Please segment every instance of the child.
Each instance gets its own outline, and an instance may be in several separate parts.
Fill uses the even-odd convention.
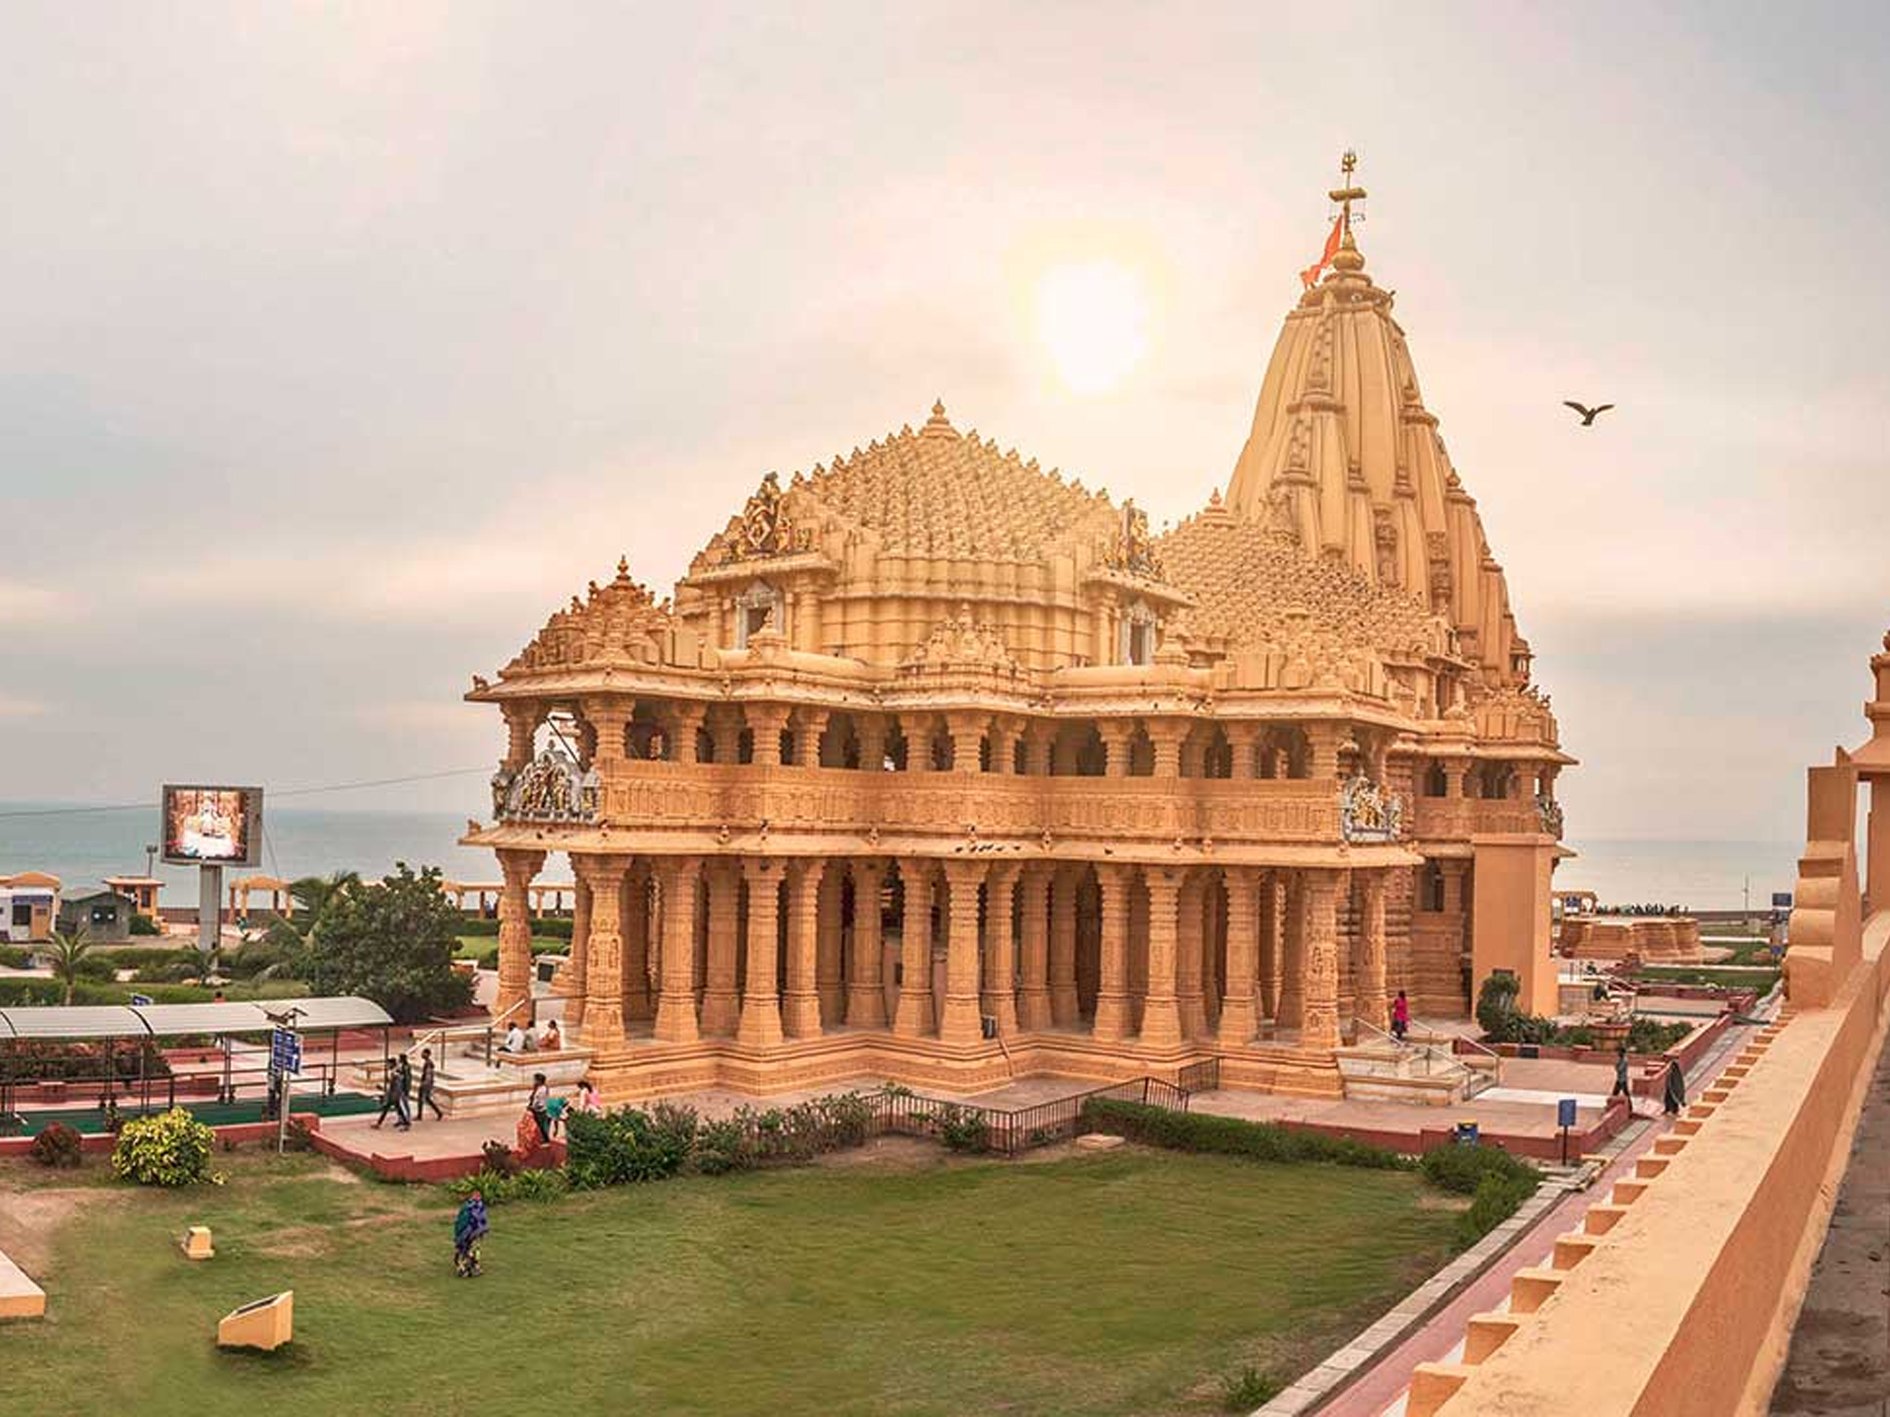
[[[560,1096],[552,1096],[547,1098],[545,1105],[546,1117],[546,1141],[556,1137],[563,1127],[565,1115],[570,1105],[569,1100]]]

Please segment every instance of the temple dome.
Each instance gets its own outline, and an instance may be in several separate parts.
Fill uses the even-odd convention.
[[[1464,657],[1479,663],[1486,683],[1507,684],[1526,678],[1526,655],[1518,658],[1504,575],[1490,553],[1474,500],[1464,491],[1421,393],[1404,331],[1392,315],[1393,295],[1372,282],[1349,229],[1323,281],[1309,288],[1288,314],[1267,368],[1251,426],[1228,488],[1227,504],[1238,517],[1286,529],[1312,557],[1337,557],[1375,584],[1419,597],[1455,627]]]

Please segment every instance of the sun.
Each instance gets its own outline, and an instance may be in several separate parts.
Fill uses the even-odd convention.
[[[1143,358],[1147,345],[1148,299],[1136,272],[1111,259],[1056,266],[1039,278],[1035,293],[1037,332],[1065,385],[1076,394],[1091,395],[1109,392],[1121,384]]]

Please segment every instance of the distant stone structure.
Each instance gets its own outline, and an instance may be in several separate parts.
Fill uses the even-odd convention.
[[[1567,758],[1476,510],[1422,401],[1404,334],[1351,237],[1352,186],[1334,193],[1343,239],[1327,273],[1286,317],[1228,493],[1159,536],[1139,508],[954,424],[938,402],[926,420],[783,480],[770,472],[660,604],[619,562],[616,577],[571,600],[494,680],[477,679],[467,699],[499,707],[509,732],[487,824],[463,840],[495,851],[502,871],[499,1009],[528,997],[530,892],[550,852],[568,853],[577,880],[567,1014],[612,1096],[713,1083],[765,1091],[873,1071],[919,1083],[977,1085],[1031,1070],[1102,1079],[1168,1072],[1217,1054],[1228,1082],[1328,1096],[1341,1088],[1334,1053],[1362,1024],[1381,1029],[1398,988],[1421,1014],[1464,1016],[1477,983],[1497,968],[1519,975],[1524,1009],[1554,1012],[1549,888],[1562,823],[1554,785]]]
[[[1620,960],[1635,956],[1645,963],[1693,963],[1703,959],[1699,922],[1692,917],[1673,915],[1637,916],[1583,915],[1567,917],[1562,923],[1560,940],[1564,953],[1577,960]]]

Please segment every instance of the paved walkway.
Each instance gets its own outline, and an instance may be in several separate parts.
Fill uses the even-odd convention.
[[[1402,1417],[1411,1373],[1419,1362],[1451,1361],[1461,1354],[1467,1320],[1474,1314],[1507,1309],[1511,1280],[1518,1270],[1543,1263],[1557,1236],[1577,1227],[1588,1206],[1605,1199],[1608,1186],[1631,1167],[1671,1125],[1662,1114],[1648,1114],[1649,1100],[1639,1100],[1640,1118],[1615,1139],[1620,1148],[1589,1190],[1572,1193],[1544,1213],[1519,1243],[1413,1334],[1383,1355],[1366,1373],[1327,1404],[1313,1409],[1322,1417]],[[1731,1059],[1754,1029],[1737,1026],[1728,1029],[1687,1084],[1688,1095],[1695,1098]]]
[[[1829,1227],[1794,1332],[1785,1368],[1772,1398],[1771,1412],[1778,1417],[1890,1417],[1890,1047],[1878,1058]]]

